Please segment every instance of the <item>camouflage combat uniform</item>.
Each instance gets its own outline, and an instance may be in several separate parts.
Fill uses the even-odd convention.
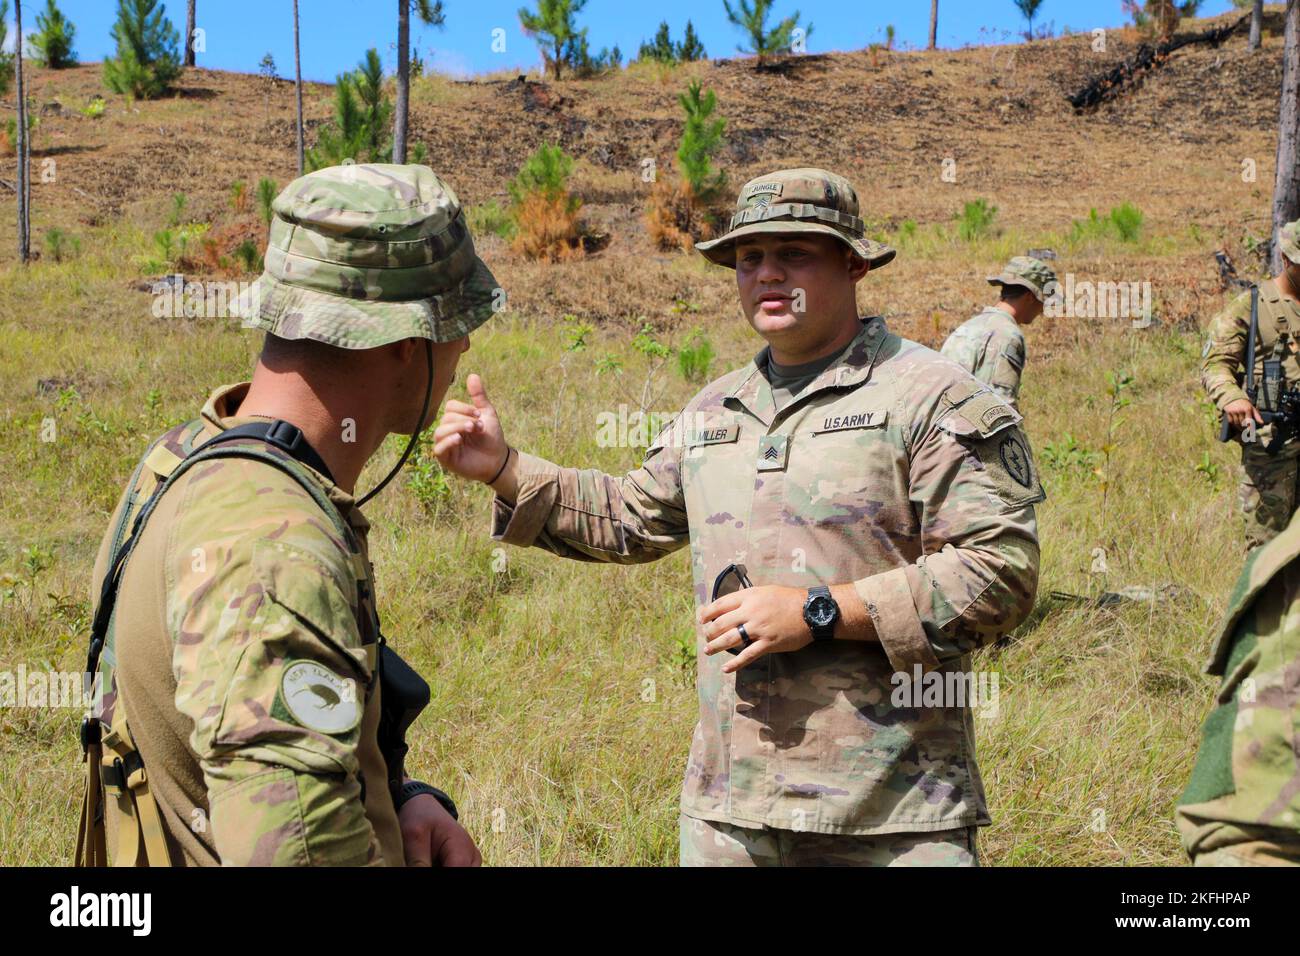
[[[1254,442],[1243,441],[1241,432],[1237,437],[1242,445],[1242,473],[1239,488],[1239,504],[1245,519],[1247,549],[1265,544],[1287,526],[1297,507],[1297,460],[1300,456],[1300,442],[1292,437],[1272,456],[1264,450],[1273,437],[1273,425],[1257,426]],[[1202,363],[1202,385],[1220,413],[1230,403],[1248,396],[1237,379],[1238,370],[1244,369],[1250,317],[1250,291],[1238,296],[1210,322]],[[1259,281],[1255,381],[1262,382],[1264,360],[1276,356],[1282,360],[1282,370],[1288,385],[1300,385],[1300,362],[1297,358],[1297,337],[1300,333],[1300,303],[1281,294],[1274,278]],[[1283,241],[1283,252],[1300,263],[1300,249],[1293,238]]]
[[[1011,406],[1017,407],[1021,376],[1027,359],[1024,335],[1014,317],[996,306],[988,306],[954,330],[943,344],[940,353],[954,361],[980,381],[986,383]],[[1015,285],[1027,288],[1041,303],[1057,280],[1053,271],[1041,260],[1031,257],[1013,257],[999,275],[988,277],[988,283],[998,285]]]
[[[1184,847],[1197,866],[1300,865],[1300,752],[1296,744],[1300,713],[1300,523],[1293,519],[1279,536],[1252,552],[1231,596],[1228,611],[1218,632],[1208,672],[1223,677],[1215,708],[1204,723],[1201,745],[1193,774],[1176,812]]]
[[[306,483],[265,461],[236,457],[197,462],[163,492],[124,569],[109,643],[101,659],[103,725],[125,712],[161,820],[171,864],[404,864],[404,853],[385,758],[377,742],[381,690],[375,678],[379,634],[366,541],[368,524],[353,499],[326,475],[255,439],[238,442],[284,460]],[[350,165],[318,171],[293,182],[275,199],[265,273],[244,304],[247,325],[289,339],[307,338],[346,349],[373,348],[412,337],[455,342],[490,317],[496,282],[476,255],[455,195],[426,166]],[[215,391],[197,420],[173,429],[151,446],[121,501],[101,549],[94,579],[100,582],[125,532],[123,508],[135,510],[192,449],[224,430],[254,420],[238,414],[246,383]],[[108,847],[115,862],[122,862],[117,834],[137,811],[121,797],[107,801]]]
[[[974,753],[974,724],[970,707],[894,706],[895,674],[969,672],[972,652],[1015,627],[1034,603],[1039,555],[1033,504],[1044,497],[1018,414],[989,390],[930,350],[896,336],[879,317],[865,319],[855,340],[792,401],[777,410],[763,366],[768,354],[704,387],[649,447],[642,466],[623,477],[559,466],[528,454],[519,455],[517,500],[494,500],[493,537],[581,560],[633,563],[657,559],[690,543],[696,607],[708,604],[714,577],[731,562],[743,562],[754,585],[814,586],[853,583],[873,621],[880,643],[835,640],[764,656],[731,676],[721,672],[724,655],[698,655],[699,716],[686,769],[682,800],[682,862],[735,860],[724,828],[743,828],[750,845],[804,838],[803,852],[764,850],[767,859],[876,862],[905,859],[918,843],[932,843],[915,861],[973,862],[973,827],[990,822]],[[863,239],[855,196],[846,181],[820,170],[795,170],[764,177],[746,185],[736,217],[770,232],[790,232],[812,219],[835,222],[863,257],[887,262],[894,252]],[[700,828],[718,833],[696,841]]]

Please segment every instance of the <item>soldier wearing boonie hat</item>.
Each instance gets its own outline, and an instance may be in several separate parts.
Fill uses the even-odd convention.
[[[1011,259],[998,274],[987,276],[987,282],[999,288],[999,302],[985,308],[953,331],[942,346],[941,353],[987,384],[1013,406],[1017,405],[1021,377],[1027,358],[1025,338],[1020,326],[1028,326],[1043,312],[1045,300],[1055,291],[1057,277],[1051,268],[1040,259],[1029,256],[1016,256]]]
[[[1297,461],[1300,457],[1300,440],[1293,436],[1271,454],[1265,450],[1273,440],[1275,425],[1265,423],[1243,387],[1251,309],[1251,291],[1241,293],[1210,321],[1203,356],[1201,382],[1209,397],[1233,427],[1242,446],[1242,469],[1239,485],[1239,506],[1244,517],[1246,549],[1251,550],[1269,541],[1287,527],[1300,502],[1297,492]],[[1286,387],[1300,386],[1300,361],[1297,356],[1300,327],[1300,220],[1282,225],[1276,237],[1283,259],[1282,272],[1258,283],[1258,336],[1255,346],[1254,382],[1263,383],[1264,361],[1278,360]]]
[[[246,325],[268,333],[252,380],[214,391],[197,419],[171,429],[148,448],[115,512],[96,564],[96,621],[89,669],[100,673],[103,692],[82,729],[89,776],[78,856],[80,862],[161,865],[475,864],[479,855],[445,793],[405,776],[403,730],[388,715],[419,711],[422,682],[381,642],[361,504],[392,477],[358,500],[353,489],[362,468],[391,432],[411,434],[405,456],[441,401],[471,332],[491,316],[500,297],[495,281],[476,253],[456,194],[427,167],[378,164],[333,166],[296,179],[275,200],[264,274],[244,300]]]
[[[891,333],[881,317],[857,314],[855,285],[896,253],[867,236],[854,189],[842,176],[815,168],[776,171],[745,184],[726,234],[696,246],[710,261],[735,269],[741,312],[767,344],[749,364],[705,386],[649,447],[641,467],[622,477],[562,466],[513,449],[476,375],[467,378],[472,404],[451,400],[435,435],[435,451],[445,468],[493,487],[493,538],[584,560],[642,563],[690,546],[696,611],[699,717],[687,758],[679,819],[680,859],[685,865],[974,865],[976,827],[990,822],[974,754],[972,700],[923,700],[921,675],[953,682],[970,668],[970,653],[1016,626],[1033,605],[1039,563],[1034,504],[1044,496],[1018,414],[997,395],[932,351]]]

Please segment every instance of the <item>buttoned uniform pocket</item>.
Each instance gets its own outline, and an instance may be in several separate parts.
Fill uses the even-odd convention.
[[[736,413],[696,414],[688,424],[679,425],[679,439],[684,445],[681,461],[683,490],[693,542],[703,530],[747,521],[752,495],[753,464],[747,448],[753,444],[755,436]]]
[[[811,409],[792,437],[784,494],[788,527],[834,529],[852,539],[861,550],[868,530],[878,531],[891,525],[892,502],[906,499],[900,449],[891,441],[888,429],[891,413],[883,402],[866,403],[859,398]],[[829,541],[808,540],[799,544],[811,553]]]

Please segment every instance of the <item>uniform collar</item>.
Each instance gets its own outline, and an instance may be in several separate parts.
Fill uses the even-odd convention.
[[[251,381],[221,386],[210,394],[200,413],[210,437],[225,430],[249,423],[271,421],[271,417],[254,415],[238,416],[237,411],[251,385]],[[354,529],[364,538],[370,526],[368,521],[356,506],[354,497],[341,489],[315,469],[303,464],[308,473],[315,477],[331,501]]]
[[[1019,325],[1010,314],[994,305],[985,306],[981,314],[989,315],[1002,321],[1014,329],[1019,330]]]
[[[860,331],[832,363],[801,392],[796,400],[783,409],[783,413],[798,406],[807,398],[829,388],[852,387],[860,384],[868,378],[879,349],[887,336],[888,330],[882,317],[877,316],[862,320]],[[772,389],[764,370],[770,355],[770,346],[765,346],[753,359],[735,387],[723,399],[724,403],[737,403],[766,426],[770,426],[776,414]]]
[[[1282,294],[1275,277],[1269,277],[1266,281],[1259,283],[1261,296],[1265,301],[1285,307],[1293,317],[1300,321],[1300,303]]]

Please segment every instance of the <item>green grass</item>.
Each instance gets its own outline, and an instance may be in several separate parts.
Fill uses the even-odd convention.
[[[1154,329],[1088,333],[1053,360],[1036,360],[1034,334],[1021,402],[1049,496],[1039,511],[1043,556],[1039,600],[1030,621],[975,663],[1000,674],[999,716],[975,722],[994,824],[982,834],[981,856],[990,864],[1173,864],[1182,860],[1171,819],[1215,685],[1199,673],[1208,635],[1240,563],[1230,449],[1213,442],[1196,382],[1196,336]],[[690,567],[685,553],[639,568],[580,564],[498,545],[486,538],[488,492],[443,476],[426,460],[369,507],[384,633],[432,684],[433,702],[414,728],[411,770],[453,793],[489,864],[672,864],[676,858],[676,806],[694,715]],[[169,425],[193,416],[211,387],[245,378],[259,342],[231,320],[158,320],[119,270],[148,241],[136,230],[88,232],[78,260],[0,271],[0,300],[24,305],[0,319],[0,378],[9,385],[0,424],[0,613],[0,670],[82,667],[93,555],[118,493],[145,442]],[[571,349],[573,328],[507,312],[477,332],[461,368],[482,373],[514,445],[560,461],[619,472],[637,465],[641,450],[598,446],[596,414],[649,394],[652,410],[675,409],[699,387],[630,330],[588,329],[583,349]],[[73,739],[78,712],[0,709],[0,844],[6,864],[63,864],[74,847],[82,768]],[[708,325],[712,377],[749,360],[758,342],[731,314]],[[1173,600],[1104,610],[1052,600],[1052,590],[1090,596],[1131,584],[1180,585]],[[1132,374],[1123,424],[1113,430],[1105,508],[1093,457],[1107,442],[1107,371]],[[360,481],[363,489],[382,476],[401,450],[392,438]],[[56,421],[57,441],[39,441],[44,419]],[[1097,547],[1105,548],[1107,574],[1091,573]],[[1206,448],[1217,474],[1196,468]],[[909,241],[938,242],[925,230],[913,230]],[[1000,259],[981,243],[971,256]],[[684,334],[664,345],[691,347]]]

